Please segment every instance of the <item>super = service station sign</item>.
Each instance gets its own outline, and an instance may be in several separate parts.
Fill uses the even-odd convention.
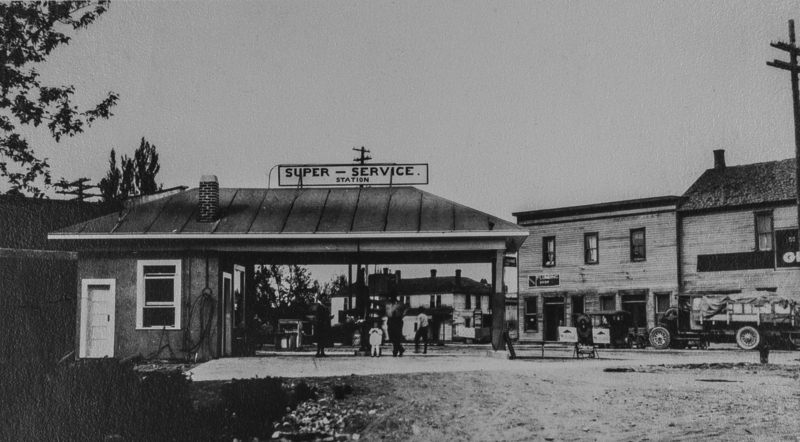
[[[428,184],[428,164],[377,164],[355,165],[278,165],[278,185],[285,187],[323,187],[365,185],[415,185]]]

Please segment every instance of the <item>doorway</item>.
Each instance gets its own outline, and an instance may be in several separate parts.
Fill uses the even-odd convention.
[[[81,308],[81,327],[79,356],[83,358],[93,358],[114,357],[115,327],[115,279],[88,279],[82,281]]]
[[[222,342],[221,354],[225,356],[232,356],[232,324],[233,320],[232,316],[233,312],[232,285],[233,279],[231,273],[223,272],[222,300],[223,308],[223,318],[221,338]]]
[[[573,296],[570,297],[572,305],[572,316],[571,314],[572,322],[572,326],[576,326],[576,318],[581,315],[585,313],[585,296]]]
[[[544,339],[548,341],[557,341],[559,336],[558,331],[558,327],[563,325],[565,314],[564,301],[564,297],[559,296],[557,297],[544,297]]]

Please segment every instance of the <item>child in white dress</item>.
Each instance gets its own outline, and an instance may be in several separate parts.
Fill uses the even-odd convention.
[[[378,324],[374,323],[372,328],[369,332],[369,342],[371,346],[371,357],[380,357],[380,350],[379,346],[382,344],[383,333],[382,329],[378,328]]]

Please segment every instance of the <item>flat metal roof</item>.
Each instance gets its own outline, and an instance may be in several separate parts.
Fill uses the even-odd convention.
[[[119,212],[68,227],[49,234],[50,240],[179,240],[202,239],[206,240],[263,239],[350,239],[457,238],[505,238],[519,246],[528,235],[528,230],[515,224],[412,187],[367,187],[363,188],[328,188],[276,189],[224,188],[219,191],[220,217],[217,222],[197,222],[199,192],[197,188],[124,209]]]

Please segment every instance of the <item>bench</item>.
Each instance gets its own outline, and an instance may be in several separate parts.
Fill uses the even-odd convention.
[[[541,358],[544,358],[544,354],[545,346],[560,348],[574,348],[573,356],[579,359],[583,357],[600,358],[596,350],[596,346],[592,345],[581,346],[581,345],[577,343],[554,341],[524,341],[524,344],[538,345],[541,349]]]

